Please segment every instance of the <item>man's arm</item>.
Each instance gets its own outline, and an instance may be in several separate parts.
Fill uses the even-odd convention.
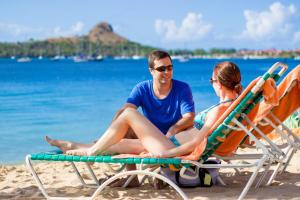
[[[181,97],[180,104],[180,109],[181,113],[185,113],[182,116],[182,118],[178,120],[175,124],[170,127],[166,135],[167,137],[171,137],[171,136],[176,134],[181,131],[185,130],[193,126],[193,122],[195,115],[195,111],[193,98],[191,88],[186,84],[185,86],[180,89],[180,99]]]
[[[126,103],[122,108],[118,110],[112,120],[113,121],[127,108],[132,108],[137,109],[137,106],[135,105],[130,103]]]
[[[171,136],[176,134],[181,131],[185,130],[193,126],[193,122],[195,114],[194,112],[188,112],[183,115],[182,118],[177,121],[174,125],[170,127],[166,135],[167,138],[171,137]]]

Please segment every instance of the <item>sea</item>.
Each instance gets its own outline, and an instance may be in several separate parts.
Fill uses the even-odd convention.
[[[54,149],[43,140],[45,135],[56,138],[88,143],[100,137],[109,125],[116,111],[123,106],[134,85],[141,81],[151,78],[146,59],[134,60],[115,60],[111,58],[107,58],[100,62],[84,62],[76,63],[69,59],[55,61],[48,59],[34,59],[30,62],[21,63],[11,59],[0,59],[0,164],[16,164],[23,163],[26,154],[51,150]],[[196,113],[219,101],[209,82],[215,64],[225,60],[215,59],[191,59],[186,62],[180,62],[174,59],[174,79],[185,81],[189,84],[192,90],[196,108]],[[247,86],[249,82],[258,76],[263,75],[275,62],[280,61],[289,65],[289,71],[300,62],[292,59],[258,59],[254,60],[234,59],[227,59],[236,63],[241,69],[243,86]]]

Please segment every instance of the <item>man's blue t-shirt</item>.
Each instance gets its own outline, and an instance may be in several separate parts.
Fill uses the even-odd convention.
[[[173,81],[171,90],[167,97],[163,99],[158,99],[155,95],[153,89],[153,80],[148,80],[140,83],[135,86],[132,91],[128,99],[127,98],[127,103],[131,103],[138,107],[141,107],[145,116],[157,127],[162,131],[162,133],[166,134],[170,127],[173,125],[186,113],[195,111],[193,98],[192,93],[190,87],[186,83],[176,80],[171,80]]]

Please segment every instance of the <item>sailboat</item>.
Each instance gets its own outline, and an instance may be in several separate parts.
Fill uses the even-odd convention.
[[[17,58],[17,62],[23,63],[26,62],[30,62],[31,60],[31,58],[27,57],[22,57],[18,59]]]
[[[17,50],[13,49],[13,54],[10,58],[13,60],[16,59],[16,55],[15,57],[16,53],[16,51]]]
[[[136,45],[135,49],[135,53],[132,57],[133,60],[139,60],[145,58],[138,53],[138,48]]]
[[[56,49],[56,56],[55,56],[52,58],[50,59],[53,61],[59,61],[65,59],[65,56],[60,55],[60,46],[57,46]]]
[[[88,61],[92,61],[99,62],[104,60],[104,57],[100,54],[97,55],[99,56],[95,56],[95,54],[93,54],[92,49],[91,42],[89,45],[89,56],[87,58]]]

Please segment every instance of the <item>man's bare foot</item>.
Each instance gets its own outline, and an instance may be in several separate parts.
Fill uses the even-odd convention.
[[[65,152],[72,149],[72,145],[71,143],[67,141],[57,140],[52,139],[47,136],[45,136],[45,140],[52,146],[53,146],[57,147],[63,151],[63,153],[67,153]]]
[[[123,186],[126,182],[129,179],[127,178],[119,178],[121,179],[117,179],[117,181],[115,181],[108,186],[112,187],[123,187]],[[138,187],[140,185],[139,181],[137,177],[136,177],[125,187],[129,188]]]

